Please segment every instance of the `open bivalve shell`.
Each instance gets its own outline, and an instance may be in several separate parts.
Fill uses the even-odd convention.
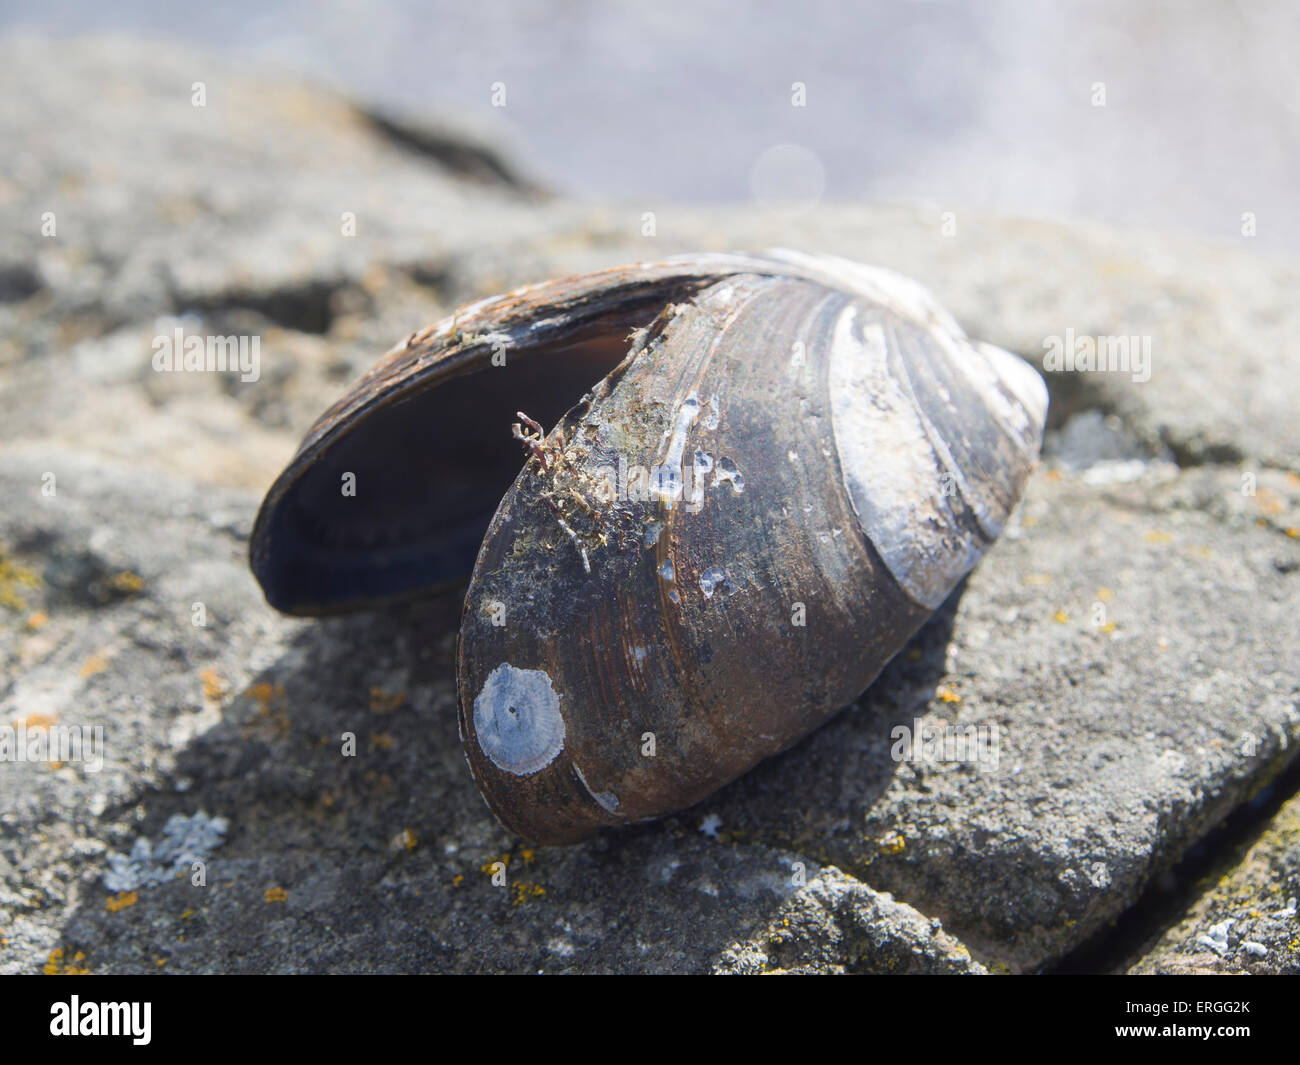
[[[1048,400],[1042,379],[1025,361],[971,340],[922,288],[896,274],[829,257],[778,251],[760,255],[696,255],[533,285],[467,307],[396,348],[317,423],[266,497],[251,540],[251,564],[272,606],[294,614],[324,614],[432,592],[470,577],[457,649],[460,729],[471,771],[490,807],[508,830],[539,843],[575,842],[598,828],[654,818],[685,808],[801,738],[859,696],[1002,532],[1038,455]]]

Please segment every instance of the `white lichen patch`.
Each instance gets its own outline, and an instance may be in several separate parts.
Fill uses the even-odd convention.
[[[658,574],[663,580],[671,582],[675,579],[675,571],[671,560],[665,560],[658,570]]]
[[[473,720],[476,737],[481,750],[499,768],[516,775],[524,776],[536,773],[551,763],[564,748],[565,726],[560,710],[560,695],[554,691],[549,675],[541,670],[520,669],[503,662],[491,672],[474,702]]]
[[[131,891],[172,881],[179,875],[190,875],[195,862],[207,862],[212,851],[223,843],[229,824],[226,818],[209,816],[200,811],[187,818],[184,814],[173,814],[162,828],[161,838],[154,844],[146,837],[137,838],[128,855],[114,854],[108,858],[108,869],[103,876],[103,885],[111,891]]]
[[[1208,932],[1196,937],[1196,942],[1200,945],[1207,947],[1222,957],[1229,953],[1229,934],[1235,919],[1228,919],[1211,927]]]

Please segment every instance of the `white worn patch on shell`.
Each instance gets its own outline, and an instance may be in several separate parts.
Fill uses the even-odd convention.
[[[712,394],[709,400],[709,412],[703,424],[706,430],[713,431],[717,429],[720,421],[720,410],[717,394]]]
[[[706,599],[712,599],[716,589],[725,598],[735,593],[737,589],[723,568],[715,566],[710,568],[702,574],[699,580],[700,587]]]
[[[616,812],[619,806],[619,800],[613,792],[596,792],[590,786],[580,768],[575,764],[573,768],[584,788],[596,803],[603,809],[611,813]]]
[[[503,662],[490,673],[474,703],[473,719],[476,738],[484,754],[499,768],[516,775],[524,776],[536,773],[551,763],[564,748],[565,726],[559,707],[560,697],[553,689],[549,675],[541,670],[520,669]]]
[[[771,248],[760,254],[728,253],[699,253],[674,257],[667,262],[716,269],[720,274],[749,272],[790,277],[800,277],[818,282],[832,289],[854,293],[907,319],[960,336],[962,332],[955,320],[923,285],[903,275],[881,267],[870,266],[832,255],[807,253],[780,248]]]
[[[731,459],[724,457],[717,461],[713,484],[715,487],[724,483],[729,484],[732,490],[737,494],[743,493],[745,483],[743,475],[738,467]]]
[[[689,501],[689,509],[693,512],[697,512],[703,504],[708,474],[714,470],[714,461],[711,454],[696,449],[692,466],[691,493]]]
[[[688,432],[699,415],[701,405],[697,393],[693,390],[674,413],[674,422],[665,454],[656,467],[659,472],[659,478],[654,484],[654,490],[670,511],[681,495],[684,472],[683,461]]]
[[[957,323],[924,286],[905,276],[883,268],[870,266],[831,255],[815,255],[784,249],[770,249],[766,254],[773,259],[794,267],[804,276],[819,280],[831,287],[853,291],[905,318],[959,336],[963,333]]]
[[[1046,419],[1049,398],[1045,382],[1040,374],[1023,359],[991,344],[976,341],[974,346],[985,359],[996,375],[1012,392],[1019,401],[1029,420],[1025,433],[1026,440],[1033,438],[1035,451],[1038,445],[1037,440]]]
[[[899,585],[915,602],[935,610],[1001,531],[1008,514],[999,495],[978,470],[962,470],[933,421],[936,412],[917,409],[911,384],[898,380],[890,369],[887,329],[879,321],[860,321],[860,307],[847,306],[836,321],[829,366],[832,425],[846,489],[861,526]],[[1040,380],[1041,403],[1030,380],[1004,360],[991,361],[987,352],[974,348],[960,332],[930,325],[925,340],[967,380],[979,409],[958,408],[956,399],[942,391],[949,413],[964,419],[994,419],[1016,444],[1018,469],[990,471],[993,478],[1021,479],[1036,455],[1046,396]],[[1015,401],[998,388],[998,380],[1005,381]]]

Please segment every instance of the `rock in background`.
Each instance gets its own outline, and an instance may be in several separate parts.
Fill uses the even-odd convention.
[[[462,128],[372,114],[349,100],[171,46],[112,39],[58,44],[31,40],[3,45],[0,292],[0,724],[101,726],[104,765],[0,762],[0,971],[1036,971],[1098,941],[1224,817],[1285,776],[1300,737],[1300,418],[1300,270],[1242,249],[1097,227],[957,212],[955,234],[928,207],[828,205],[794,216],[752,208],[658,211],[650,237],[641,206],[576,204],[539,192],[505,150]],[[305,623],[273,614],[246,569],[247,536],[259,499],[313,418],[390,345],[466,301],[544,277],[688,251],[776,246],[826,251],[892,267],[925,282],[971,332],[1041,362],[1053,336],[1149,337],[1150,371],[1053,374],[1052,434],[1015,523],[977,570],[853,709],[687,814],[560,849],[525,849],[496,826],[470,781],[457,740],[452,649],[460,606],[455,596],[357,617]],[[1293,801],[1255,848],[1136,967],[1294,971],[1299,885],[1288,833]],[[153,371],[153,339],[184,332],[261,337],[260,378]],[[895,728],[916,725],[979,726],[996,739],[996,762],[894,761]]]

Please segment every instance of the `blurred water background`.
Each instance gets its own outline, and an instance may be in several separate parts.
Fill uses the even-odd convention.
[[[1300,3],[1279,2],[929,2],[880,2],[672,0],[668,2],[373,0],[271,3],[237,0],[208,5],[136,0],[29,3],[0,2],[0,33],[131,33],[173,39],[303,73],[385,107],[467,116],[512,144],[529,172],[562,194],[643,202],[647,211],[666,203],[867,198],[929,201],[945,210],[976,206],[1027,215],[1070,215],[1242,241],[1243,214],[1254,215],[1256,246],[1294,255],[1300,248],[1300,63]],[[792,104],[795,82],[806,85],[806,107]],[[492,106],[493,84],[505,86],[505,107]]]

